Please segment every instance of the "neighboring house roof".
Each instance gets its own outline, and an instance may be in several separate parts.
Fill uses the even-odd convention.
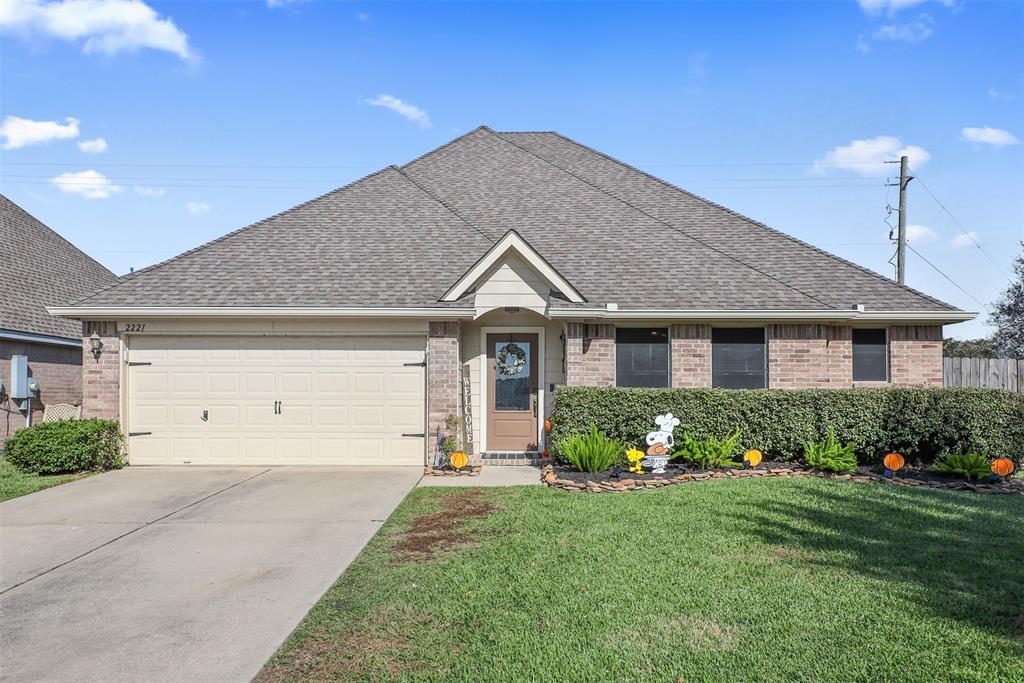
[[[874,311],[957,312],[955,308],[673,186],[555,133],[498,133],[483,126],[403,166],[391,166],[351,184],[135,274],[124,282],[82,299],[80,307],[167,307],[442,308],[466,305],[466,299],[445,302],[444,297],[512,229],[585,300],[584,304],[554,296],[551,309],[600,308],[616,303],[618,310],[847,311],[859,303]]]
[[[46,306],[65,305],[119,281],[115,275],[6,197],[0,194],[0,330],[73,339],[81,338],[81,323],[52,316],[46,310]]]

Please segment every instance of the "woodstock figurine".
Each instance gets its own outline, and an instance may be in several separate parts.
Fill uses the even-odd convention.
[[[641,461],[646,457],[644,452],[634,448],[629,448],[626,453],[628,459],[631,465],[629,469],[630,472],[643,474],[644,470]]]

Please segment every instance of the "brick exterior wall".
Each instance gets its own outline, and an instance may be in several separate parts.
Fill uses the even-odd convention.
[[[427,345],[427,365],[426,369],[427,395],[427,460],[432,463],[437,444],[437,428],[445,429],[445,419],[450,415],[459,415],[459,404],[461,389],[459,382],[460,357],[459,346],[460,326],[458,322],[444,321],[442,322],[429,322]]]
[[[565,333],[565,362],[566,384],[580,386],[615,386],[615,327],[609,324],[588,324],[571,322],[566,324]]]
[[[37,398],[32,399],[32,423],[36,425],[42,418],[45,406],[51,404],[65,403],[78,405],[82,404],[82,354],[80,349],[74,347],[4,339],[0,343],[0,376],[6,391],[10,391],[11,382],[10,371],[10,357],[16,355],[27,355],[29,362],[29,375],[39,384],[40,390]],[[13,400],[4,401],[0,411],[0,443],[25,425],[26,414],[18,410]]]
[[[893,386],[924,386],[939,387],[943,386],[942,326],[894,326],[889,329],[890,381]]]
[[[815,324],[773,324],[767,326],[768,348],[768,382],[770,388],[852,388],[852,328]]]
[[[698,388],[711,386],[711,326],[698,324],[676,324],[671,327],[670,335],[671,353],[671,386],[678,388]]]
[[[83,418],[98,418],[120,420],[120,396],[121,346],[117,331],[116,322],[110,321],[83,322],[82,374]],[[94,332],[99,335],[104,346],[98,356],[93,354],[90,345],[90,337]]]

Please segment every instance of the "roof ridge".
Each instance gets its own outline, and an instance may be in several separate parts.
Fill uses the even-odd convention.
[[[407,162],[398,168],[404,169],[413,164],[445,149],[473,134],[482,131],[493,133],[494,131],[484,124],[481,125],[467,132],[452,139],[447,142],[424,153]]]
[[[140,275],[149,273],[250,229],[258,227],[267,222],[285,215],[339,192],[349,189],[357,184],[388,171],[393,167],[389,166],[376,171],[296,205],[265,218],[235,230],[185,251],[163,261],[131,273],[117,282],[109,286],[96,291],[70,305],[76,306],[101,293],[106,292],[118,286],[134,280]]]
[[[747,216],[673,184],[663,179],[568,137],[556,131],[552,131],[552,134],[583,149],[594,153],[625,168],[641,174],[665,186],[682,193],[708,205],[724,211],[751,224],[783,237],[801,246],[826,256],[845,265],[853,267],[885,282],[908,291],[929,301],[953,310],[959,310],[950,304],[904,284],[897,283],[866,267],[843,258]]]
[[[757,273],[773,280],[824,306],[835,308],[835,304],[830,304],[790,283],[772,274],[762,270],[733,255],[690,234],[686,231],[648,212],[602,187],[582,177],[546,158],[492,131],[495,136],[519,149],[528,153],[586,184],[626,205],[635,211],[683,235],[709,249],[724,256]]]
[[[0,192],[0,197],[51,233],[55,235],[62,241],[76,252],[98,266],[115,279],[120,280],[120,277],[97,260],[85,252],[46,223],[41,220],[23,207],[5,195]]]
[[[483,237],[493,244],[499,240],[491,237],[480,228],[471,222],[443,200],[414,179],[404,170],[397,166],[393,165],[388,167],[395,170],[430,198],[439,204],[466,224]]]

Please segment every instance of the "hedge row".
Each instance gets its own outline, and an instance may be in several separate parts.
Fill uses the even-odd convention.
[[[558,443],[568,435],[584,431],[593,424],[607,436],[644,447],[646,434],[656,429],[654,417],[669,411],[681,420],[674,434],[690,433],[699,438],[723,437],[734,428],[742,429],[741,448],[760,448],[769,460],[799,460],[805,441],[823,439],[832,425],[841,441],[855,443],[861,463],[875,462],[891,449],[902,453],[912,462],[917,458],[927,462],[947,453],[975,451],[992,456],[1011,456],[1020,466],[1024,449],[1024,394],[974,388],[906,389],[901,388],[781,390],[654,389],[558,387],[555,394],[551,439],[556,456]]]
[[[45,422],[18,431],[5,443],[5,456],[15,467],[24,472],[35,474],[55,474],[119,468],[123,466],[123,436],[117,421],[94,419]]]

